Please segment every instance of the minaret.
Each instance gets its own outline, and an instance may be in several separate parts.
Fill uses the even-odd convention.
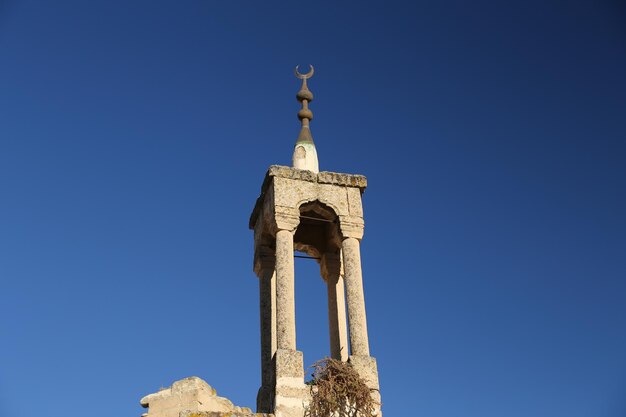
[[[307,108],[314,95],[307,89],[307,79],[313,75],[312,65],[308,74],[300,74],[296,66],[296,76],[302,80],[302,87],[296,97],[303,105],[298,115],[303,124],[294,149],[293,167],[270,165],[250,219],[250,227],[254,232],[254,270],[259,279],[261,346],[261,385],[257,397],[257,412],[273,413],[277,417],[303,417],[310,398],[310,387],[304,384],[303,354],[296,346],[294,251],[303,252],[320,263],[320,274],[327,288],[329,339],[329,355],[335,359],[350,363],[366,382],[375,400],[380,403],[378,375],[375,357],[370,356],[361,263],[360,244],[364,229],[362,195],[368,182],[363,175],[319,172],[317,154],[309,128],[312,112]],[[315,358],[309,358],[307,362],[314,363]],[[383,416],[378,408],[377,417]]]
[[[302,124],[301,130],[297,139],[294,149],[292,164],[293,168],[311,171],[315,173],[319,173],[319,167],[317,153],[310,130],[310,122],[313,118],[313,113],[308,107],[309,103],[313,100],[313,94],[308,89],[307,84],[307,80],[313,76],[314,72],[314,67],[310,64],[310,71],[305,74],[298,73],[298,65],[295,69],[295,75],[302,80],[302,85],[300,90],[296,96],[297,100],[302,103],[302,108],[298,113],[298,117]]]
[[[382,417],[376,359],[370,355],[362,275],[360,245],[364,229],[362,197],[368,182],[363,175],[319,172],[317,154],[309,126],[313,116],[308,107],[313,98],[306,81],[314,74],[312,65],[308,74],[300,74],[297,66],[295,72],[302,81],[302,86],[296,97],[303,104],[298,116],[303,124],[294,149],[293,167],[271,165],[267,172],[248,225],[254,232],[254,271],[259,279],[261,354],[261,384],[257,396],[257,413],[270,413],[275,417],[304,417],[313,387],[304,384],[303,352],[297,349],[296,337],[294,251],[304,252],[320,264],[320,275],[327,288],[329,341],[329,355],[334,359],[349,363],[364,381],[377,405],[375,417]],[[171,387],[143,397],[140,404],[150,410],[141,417],[249,417],[253,415],[249,408],[235,406],[230,400],[216,395],[216,390],[196,376],[174,382]],[[324,313],[316,315],[323,321]],[[314,362],[316,358],[308,358],[308,363]],[[253,414],[260,417],[268,414]]]

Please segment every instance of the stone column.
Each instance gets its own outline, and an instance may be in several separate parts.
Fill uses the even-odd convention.
[[[309,390],[304,383],[303,353],[296,350],[294,275],[294,246],[293,235],[299,223],[299,210],[292,207],[274,206],[275,233],[276,279],[276,299],[277,349],[273,359],[275,382],[271,411],[277,417],[302,417]]]
[[[277,348],[281,349],[296,350],[295,306],[294,274],[293,239],[293,235],[291,231],[287,230],[278,230],[276,234],[276,318],[277,340]]]
[[[254,269],[259,278],[260,316],[261,342],[261,372],[262,382],[257,397],[257,412],[270,412],[274,368],[272,364],[272,360],[276,350],[276,299],[275,258],[273,251],[269,248],[265,247],[259,247],[256,252]]]
[[[328,302],[328,309],[330,344],[331,357],[345,362],[348,360],[348,349],[347,330],[344,280],[341,271],[341,262],[340,255],[329,253],[322,254],[321,265],[321,274],[327,284]]]
[[[369,348],[364,297],[362,278],[361,260],[360,253],[360,245],[359,240],[353,237],[345,237],[342,243],[342,250],[345,279],[346,295],[348,307],[351,355],[369,356]]]

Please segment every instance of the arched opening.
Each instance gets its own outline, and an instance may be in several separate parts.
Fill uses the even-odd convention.
[[[303,252],[314,258],[321,258],[324,253],[338,253],[340,248],[338,221],[338,217],[332,208],[316,200],[315,201],[302,204],[299,209],[300,211],[300,222],[294,236],[294,248],[298,251]]]
[[[333,329],[338,326],[332,324],[333,319],[329,315],[335,315],[330,305],[337,302],[331,300],[328,284],[328,267],[329,259],[334,260],[338,276],[340,267],[339,263],[340,245],[338,218],[334,210],[330,207],[316,200],[302,204],[300,208],[300,222],[294,236],[294,248],[296,252],[295,274],[296,278],[296,317],[298,332],[298,347],[304,354],[305,367],[320,359],[331,355],[333,340]],[[331,285],[334,292],[335,282],[331,276]],[[339,296],[343,297],[343,291]],[[345,316],[345,306],[343,312]]]

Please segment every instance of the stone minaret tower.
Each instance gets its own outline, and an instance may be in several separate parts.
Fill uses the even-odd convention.
[[[250,219],[250,227],[254,232],[254,270],[260,280],[261,356],[262,380],[257,399],[257,412],[274,413],[276,417],[302,417],[309,397],[309,388],[304,383],[303,353],[297,350],[296,337],[294,283],[294,250],[304,252],[319,261],[321,274],[328,288],[328,310],[330,341],[330,357],[344,361],[349,361],[366,381],[376,398],[380,401],[376,359],[370,356],[361,268],[360,243],[363,236],[364,223],[361,197],[366,187],[366,178],[361,175],[319,172],[317,154],[309,126],[313,116],[308,106],[314,96],[308,89],[306,80],[314,74],[312,65],[308,74],[300,74],[296,66],[296,76],[302,80],[302,87],[296,96],[303,108],[297,113],[302,125],[293,153],[293,167],[270,165]],[[346,303],[349,316],[346,320]]]

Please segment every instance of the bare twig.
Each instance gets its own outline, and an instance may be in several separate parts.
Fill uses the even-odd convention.
[[[377,403],[371,396],[371,391],[364,381],[349,363],[345,363],[331,358],[325,358],[312,364],[313,371],[311,385],[312,400],[305,411],[305,417],[369,417],[375,415]]]

